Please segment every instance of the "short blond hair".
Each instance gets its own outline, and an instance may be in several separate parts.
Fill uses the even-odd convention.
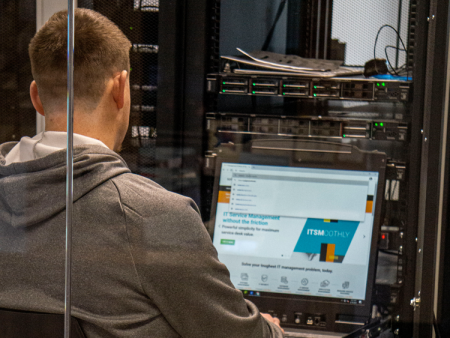
[[[74,92],[75,108],[94,110],[98,105],[104,93],[106,86],[106,81],[115,73],[124,70],[129,71],[129,51],[131,47],[131,43],[119,28],[112,22],[101,14],[89,9],[75,9]],[[64,105],[67,97],[67,10],[55,13],[34,36],[29,45],[29,54],[31,62],[33,77],[37,84],[39,94],[45,111],[51,111]]]

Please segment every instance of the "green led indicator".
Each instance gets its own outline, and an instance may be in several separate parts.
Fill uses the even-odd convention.
[[[225,90],[222,91],[225,93]]]
[[[315,89],[317,89],[317,86],[314,86]]]
[[[283,85],[283,87],[286,87],[286,85]]]
[[[314,97],[318,96],[316,95],[318,94],[314,94]]]
[[[254,91],[251,93],[255,94],[257,92]]]
[[[253,82],[253,86],[256,86],[255,82],[254,84]]]
[[[379,82],[378,84],[377,82],[377,86],[380,86]]]
[[[283,95],[286,95],[286,93],[283,93]]]
[[[375,123],[375,126],[378,126],[378,123]]]
[[[385,86],[385,83],[383,81],[382,86]]]
[[[346,136],[344,133],[343,137],[345,138]]]
[[[223,82],[223,84],[226,84],[226,82]]]
[[[130,27],[130,30],[133,30],[133,27]]]
[[[379,123],[381,124],[379,125],[383,127],[383,123]]]

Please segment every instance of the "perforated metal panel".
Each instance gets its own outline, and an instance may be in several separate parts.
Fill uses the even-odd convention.
[[[381,26],[388,24],[398,29],[400,22],[400,35],[407,48],[408,40],[408,32],[410,0],[333,0],[332,23],[332,38],[337,39],[341,42],[346,43],[345,64],[350,65],[363,65],[367,61],[374,58],[374,44],[377,33]],[[386,58],[385,53],[386,46],[393,46],[397,47],[397,35],[394,30],[385,27],[380,33],[377,44],[376,51],[376,58]],[[394,67],[396,62],[396,50],[388,47],[387,51],[389,59]],[[406,60],[406,52],[398,52],[398,66],[402,66]],[[403,48],[400,42],[399,47]]]
[[[0,5],[0,101],[0,143],[14,140],[18,140],[23,136],[32,136],[35,134],[36,118],[35,111],[32,105],[29,95],[29,87],[32,80],[31,67],[28,55],[28,46],[29,42],[36,32],[36,4],[35,0],[1,0]]]
[[[159,0],[134,0],[134,9],[138,10],[147,11],[151,11],[158,12],[159,10]]]
[[[131,104],[130,127],[124,142],[121,154],[127,162],[133,172],[153,178],[156,164],[155,153],[156,124],[158,63],[158,24],[159,0],[79,0],[79,7],[94,9],[104,15],[117,24],[130,40],[133,46],[130,52],[130,76]]]

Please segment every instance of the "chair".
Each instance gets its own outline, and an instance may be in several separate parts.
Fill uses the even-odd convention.
[[[0,337],[5,338],[64,338],[64,315],[60,314],[54,314],[20,311],[5,309],[0,309]],[[86,338],[77,319],[72,317],[71,324],[71,338]]]

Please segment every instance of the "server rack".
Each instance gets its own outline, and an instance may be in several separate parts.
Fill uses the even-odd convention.
[[[156,163],[157,159],[155,143],[157,134],[156,119],[158,84],[158,67],[159,49],[158,40],[159,0],[113,1],[91,0],[79,0],[78,7],[92,9],[101,13],[118,25],[132,43],[132,47],[130,51],[130,79],[131,101],[130,124],[122,149],[121,153],[132,171],[141,175],[151,178],[155,178],[157,169]]]
[[[189,146],[189,138],[185,137],[190,123],[194,122],[193,128],[199,127],[193,119],[185,119],[185,106],[192,102],[201,111],[201,101],[195,97],[199,84],[185,74],[187,66],[203,67],[205,61],[201,58],[193,59],[189,58],[188,51],[185,47],[187,36],[191,30],[186,30],[186,2],[179,0],[160,1],[156,0],[119,0],[114,2],[106,0],[79,0],[78,6],[96,10],[109,18],[120,27],[133,44],[130,54],[131,69],[130,73],[131,97],[131,111],[130,126],[121,153],[133,172],[150,178],[170,190],[187,194],[199,201],[200,191],[198,187],[200,179],[193,171],[200,167],[200,163],[195,156],[195,149]],[[192,38],[201,39],[207,34],[206,27],[196,22],[196,35]],[[195,15],[204,9],[200,8],[193,11]],[[184,80],[193,81],[187,84]],[[193,16],[189,20],[196,20]],[[192,164],[186,166],[187,161]],[[193,2],[194,7],[199,5]],[[207,54],[203,51],[202,56]],[[194,93],[189,92],[194,89]]]
[[[384,283],[379,277],[376,294],[377,300],[393,318],[393,332],[399,337],[432,337],[434,329],[432,320],[435,316],[438,326],[448,315],[448,307],[442,292],[449,281],[439,277],[444,273],[444,256],[436,251],[437,244],[443,245],[445,241],[444,230],[447,226],[445,214],[447,177],[445,161],[446,126],[447,102],[445,98],[447,91],[448,4],[439,1],[411,0],[408,7],[407,50],[405,60],[413,75],[412,81],[387,84],[382,98],[375,92],[376,81],[369,81],[360,86],[361,79],[331,81],[324,86],[322,100],[315,97],[313,88],[317,79],[311,79],[302,85],[298,97],[283,99],[283,83],[293,79],[268,77],[244,77],[225,71],[218,58],[224,32],[220,23],[224,16],[220,6],[226,6],[231,2],[203,1],[204,11],[200,14],[209,26],[209,35],[199,44],[191,45],[187,39],[186,52],[202,57],[206,48],[208,68],[203,83],[204,91],[197,94],[200,101],[206,108],[203,124],[206,131],[204,136],[205,167],[202,173],[202,211],[205,222],[209,216],[211,173],[215,146],[220,143],[241,143],[254,138],[275,137],[316,137],[339,142],[349,138],[361,148],[385,151],[390,158],[387,170],[387,186],[401,185],[400,192],[386,193],[383,233],[390,236],[390,244],[380,237],[380,252],[387,248],[398,252],[394,282]],[[300,1],[306,10],[300,16],[309,22],[301,26],[289,21],[287,50],[312,57],[311,47],[317,42],[312,28],[317,27],[317,14],[311,12],[318,2]],[[370,108],[337,108],[343,101],[371,101]],[[259,79],[265,84],[270,83],[270,89],[252,92],[252,88],[264,88],[258,84]],[[185,107],[185,119],[195,116],[200,125],[199,117]],[[308,35],[300,45],[291,38]],[[322,44],[318,50],[335,55]],[[283,100],[281,105],[270,104],[276,100]],[[186,26],[188,33],[192,26],[188,19]],[[185,73],[190,73],[191,69],[188,65]]]
[[[131,40],[135,44],[158,44],[157,79],[157,104],[151,121],[140,111],[131,126],[153,124],[157,131],[148,146],[139,143],[125,148],[123,154],[135,172],[147,175],[170,190],[190,196],[200,205],[204,221],[209,220],[212,179],[211,172],[216,144],[226,142],[245,142],[253,138],[278,137],[312,137],[340,142],[349,142],[367,150],[376,149],[386,152],[390,159],[387,169],[387,192],[385,202],[385,221],[381,230],[390,242],[380,238],[380,258],[385,250],[396,253],[394,280],[383,281],[382,273],[378,281],[375,295],[380,308],[393,316],[393,333],[400,337],[432,337],[434,315],[439,322],[449,312],[440,298],[446,279],[442,279],[444,258],[436,254],[435,245],[445,243],[442,229],[446,227],[446,217],[438,220],[444,209],[447,193],[439,194],[447,184],[447,173],[442,177],[443,142],[443,124],[447,111],[444,99],[448,74],[446,68],[448,37],[446,16],[436,13],[448,13],[448,4],[433,0],[410,0],[408,8],[407,49],[406,62],[412,73],[413,81],[384,81],[357,79],[306,80],[300,93],[290,92],[290,98],[283,97],[283,85],[295,80],[290,78],[244,77],[224,72],[220,57],[224,34],[224,8],[231,3],[218,0],[201,0],[185,2],[173,0],[159,3],[157,40]],[[289,1],[287,6],[295,7],[300,15],[287,15],[286,51],[309,57],[329,55],[343,55],[341,46],[329,42],[333,1],[323,1],[319,12],[317,1]],[[272,81],[272,91],[252,91],[253,80]],[[133,1],[117,1],[118,8],[134,8]],[[365,106],[346,107],[344,102],[370,102]],[[223,79],[238,80],[241,92],[233,93],[235,83]],[[133,139],[132,128],[128,135],[128,145]],[[410,304],[412,299],[417,300],[415,309]],[[125,20],[117,16],[116,23]],[[138,141],[143,137],[137,132]],[[95,0],[91,4],[97,9]]]

